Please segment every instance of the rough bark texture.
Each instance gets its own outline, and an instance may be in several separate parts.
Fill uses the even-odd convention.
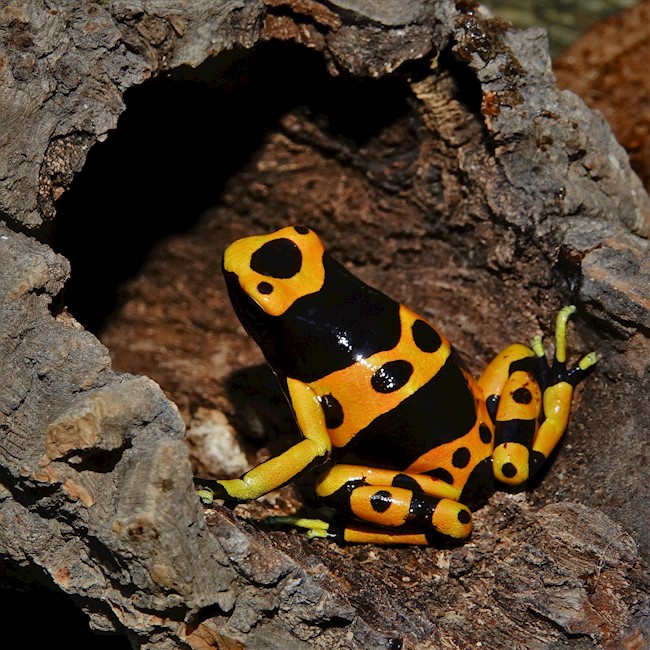
[[[287,0],[179,3],[130,0],[47,9],[37,2],[17,2],[0,9],[0,207],[7,221],[0,229],[0,523],[0,557],[7,574],[37,579],[72,596],[98,630],[125,633],[135,648],[470,648],[643,648],[650,636],[649,534],[647,464],[650,305],[647,237],[650,200],[603,119],[574,96],[556,88],[542,31],[513,31],[469,3]],[[557,308],[572,301],[580,307],[569,341],[575,354],[595,348],[604,357],[577,395],[570,430],[552,464],[532,493],[498,493],[477,515],[472,540],[456,549],[343,547],[265,528],[263,516],[311,506],[308,478],[233,512],[219,506],[204,514],[193,492],[192,473],[231,475],[295,440],[287,407],[260,357],[231,314],[218,268],[223,247],[237,236],[290,223],[308,223],[320,231],[330,250],[364,278],[438,323],[476,373],[505,344],[548,329]],[[155,245],[114,309],[109,289],[144,257],[156,236],[178,232]],[[73,318],[96,327],[102,343]],[[244,436],[244,455],[234,432]]]
[[[632,166],[643,182],[646,189],[650,188],[650,80],[645,66],[650,52],[650,1],[642,0],[627,10],[597,24],[558,57],[554,64],[559,86],[577,93],[590,107],[600,110],[611,125],[618,140],[628,152]]]

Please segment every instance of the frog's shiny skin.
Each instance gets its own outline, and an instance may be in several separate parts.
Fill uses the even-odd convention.
[[[411,310],[362,282],[327,254],[314,230],[291,226],[267,235],[247,237],[231,244],[224,254],[223,267],[231,301],[244,327],[257,342],[282,385],[305,440],[233,480],[204,481],[200,495],[206,503],[215,498],[238,502],[254,499],[282,485],[308,466],[332,459],[317,483],[316,490],[323,503],[346,516],[341,526],[297,517],[283,520],[309,529],[311,536],[326,536],[349,542],[428,544],[467,538],[472,528],[471,511],[490,497],[496,481],[519,486],[538,470],[560,439],[567,425],[573,388],[597,360],[594,352],[582,358],[575,368],[567,369],[565,355],[566,324],[575,307],[565,307],[557,316],[555,360],[549,367],[539,338],[534,339],[532,348],[519,344],[509,346],[494,359],[477,382],[468,374],[446,337]]]

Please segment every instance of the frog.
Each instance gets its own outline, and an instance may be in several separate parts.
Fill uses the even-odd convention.
[[[565,306],[557,313],[553,360],[549,363],[540,335],[534,337],[529,346],[517,342],[500,351],[475,381],[449,340],[425,318],[361,280],[327,253],[315,230],[301,225],[284,227],[271,233],[247,236],[230,244],[223,254],[222,267],[230,301],[244,329],[259,346],[282,388],[302,436],[299,442],[234,479],[199,480],[198,494],[206,506],[220,500],[230,504],[249,502],[275,490],[309,468],[320,467],[314,491],[332,517],[277,516],[269,519],[275,525],[288,525],[305,530],[309,538],[327,538],[339,543],[362,543],[384,545],[441,545],[465,542],[473,530],[472,514],[486,502],[498,486],[523,487],[539,472],[562,438],[568,423],[574,389],[600,358],[594,351],[586,354],[573,367],[567,364],[567,324],[577,307]]]

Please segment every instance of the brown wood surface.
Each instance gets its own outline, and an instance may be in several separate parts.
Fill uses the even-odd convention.
[[[0,336],[0,566],[5,584],[41,582],[72,597],[96,630],[126,635],[134,648],[644,648],[650,639],[648,436],[650,273],[648,258],[650,200],[603,118],[555,85],[543,32],[513,30],[469,2],[288,1],[72,3],[55,10],[33,1],[12,3],[0,10]],[[579,305],[569,336],[572,354],[597,350],[604,358],[577,393],[569,432],[545,474],[528,492],[496,494],[477,514],[472,540],[454,549],[343,547],[264,526],[265,515],[313,507],[309,475],[248,506],[204,511],[193,492],[193,474],[230,476],[296,440],[290,415],[272,375],[231,312],[220,274],[220,254],[231,239],[289,223],[304,223],[318,229],[331,252],[360,276],[434,321],[448,336],[475,374],[507,343],[550,331],[554,314],[564,303]]]
[[[580,96],[590,107],[601,111],[611,126],[619,142],[624,146],[630,157],[631,166],[641,179],[646,189],[650,188],[650,76],[647,72],[647,64],[650,54],[650,0],[641,0],[623,12],[597,23],[559,56],[554,62],[554,69],[560,88],[571,90]]]

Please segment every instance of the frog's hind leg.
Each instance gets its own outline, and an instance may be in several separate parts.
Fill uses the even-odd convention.
[[[543,419],[533,441],[530,460],[530,475],[538,470],[559,442],[567,426],[570,413],[571,401],[574,389],[587,373],[599,360],[597,353],[591,352],[582,357],[575,367],[569,368],[566,362],[566,336],[568,320],[576,310],[576,306],[567,306],[560,310],[557,317],[555,335],[555,352],[552,364],[548,365],[540,335],[532,340],[531,346],[543,369],[540,380],[543,390]]]
[[[370,544],[387,546],[404,545],[436,546],[441,547],[448,546],[461,540],[432,531],[426,531],[422,532],[366,526],[351,518],[343,523],[288,517],[278,517],[278,523],[283,523],[307,529],[307,537],[311,539],[319,537],[329,539],[339,544]]]
[[[484,390],[489,411],[495,423],[495,437],[493,455],[493,471],[496,479],[509,485],[521,485],[537,471],[556,446],[567,427],[572,396],[574,388],[598,359],[595,353],[588,354],[579,361],[576,367],[568,368],[566,362],[566,336],[568,319],[577,310],[573,305],[561,309],[557,316],[555,336],[555,356],[551,365],[547,361],[540,337],[534,337],[530,349],[522,345],[509,346],[488,367],[478,383]]]
[[[340,464],[334,466],[324,473],[317,484],[317,492],[322,502],[345,516],[342,524],[298,517],[274,518],[275,523],[287,523],[308,529],[309,537],[330,537],[342,542],[385,544],[415,544],[426,545],[447,543],[464,539],[471,533],[472,521],[469,509],[457,501],[457,490],[444,482],[425,475],[410,474],[355,465]]]

